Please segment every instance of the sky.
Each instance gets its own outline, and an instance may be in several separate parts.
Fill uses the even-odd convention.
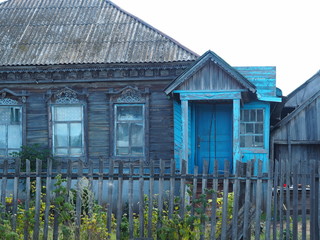
[[[210,49],[220,56],[232,66],[277,66],[277,86],[282,90],[283,94],[287,95],[320,70],[320,0],[314,0],[196,0],[111,0],[118,6],[138,17],[200,55]]]
[[[212,0],[111,0],[118,6],[138,17],[200,55],[210,49],[220,56],[232,66],[277,66],[277,86],[282,90],[283,94],[287,95],[320,70],[320,1],[304,0]]]

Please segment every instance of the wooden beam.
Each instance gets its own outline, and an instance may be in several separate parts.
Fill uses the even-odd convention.
[[[240,161],[241,160],[240,157],[240,99],[234,99],[233,102],[233,171],[236,171],[236,161]]]
[[[181,101],[182,107],[182,115],[181,113],[182,119],[181,118],[182,122],[182,160],[184,160],[188,163],[188,151],[189,153],[188,144],[188,134],[189,136],[188,129],[188,100],[183,100]],[[188,166],[188,164],[186,165]]]

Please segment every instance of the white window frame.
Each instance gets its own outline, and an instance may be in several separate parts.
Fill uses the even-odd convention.
[[[10,153],[15,152],[19,152],[21,149],[22,144],[23,146],[23,109],[22,105],[0,105],[0,108],[7,108],[11,109],[12,108],[21,110],[19,112],[19,125],[21,146],[20,146],[17,148],[9,148],[8,144],[9,144],[8,126],[11,125],[15,125],[13,124],[1,124],[0,122],[0,125],[5,125],[6,133],[5,139],[6,147],[4,148],[0,148],[0,149],[5,151],[5,153],[4,155],[0,155],[0,157],[6,157],[10,156]]]
[[[128,104],[130,103],[124,104],[120,103],[116,103],[115,105],[114,103],[114,155],[118,157],[144,157],[145,155],[145,141],[146,131],[145,108],[145,104],[143,103],[138,103]],[[129,123],[130,125],[131,126],[131,123],[142,123],[143,129],[143,134],[142,138],[143,140],[142,149],[142,153],[140,154],[132,154],[132,147],[130,131],[131,128],[130,126],[129,133],[129,153],[127,154],[118,154],[117,147],[117,124],[119,124],[120,123]],[[142,108],[142,120],[118,120],[117,117],[117,107],[120,106],[141,106]]]
[[[84,105],[82,104],[55,104],[51,106],[52,126],[52,152],[54,156],[59,157],[83,157],[85,154],[85,144],[84,139],[85,141],[84,121]],[[69,149],[67,154],[57,154],[55,150],[59,148],[55,146],[55,127],[56,123],[66,123],[68,127],[68,146],[65,148]],[[81,121],[59,121],[55,120],[55,108],[57,107],[67,107],[65,108],[72,107],[80,107],[81,109]],[[81,154],[71,154],[71,149],[72,149],[70,141],[70,124],[73,123],[81,123],[81,130],[82,134],[81,143]],[[64,148],[66,147],[62,147],[60,148]]]

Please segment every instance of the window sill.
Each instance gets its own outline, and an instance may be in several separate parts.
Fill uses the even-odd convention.
[[[267,154],[268,152],[266,149],[262,148],[240,148],[241,152],[244,153],[256,153]]]

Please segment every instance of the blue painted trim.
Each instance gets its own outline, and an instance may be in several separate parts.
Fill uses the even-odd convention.
[[[195,94],[200,93],[219,93],[224,92],[222,93],[229,92],[248,92],[248,90],[246,89],[230,89],[228,90],[213,90],[215,91],[209,90],[176,90],[172,92],[175,93],[188,93],[192,94],[197,93]]]
[[[225,91],[227,92],[212,92],[202,93],[198,92],[190,93],[191,92],[180,93],[180,98],[182,101],[185,100],[219,100],[223,99],[230,100],[237,99],[241,99],[241,92],[238,91],[234,92],[229,92]]]
[[[233,171],[237,170],[236,169],[236,162],[241,160],[240,157],[240,99],[234,99],[233,102]]]
[[[181,168],[180,162],[182,151],[182,118],[181,113],[182,115],[181,105],[178,101],[174,100],[173,102],[174,120],[174,156],[176,163],[176,167],[179,171]]]
[[[273,102],[282,102],[282,98],[276,97],[265,97],[259,96],[261,94],[257,94],[258,96],[258,98],[260,101]]]

